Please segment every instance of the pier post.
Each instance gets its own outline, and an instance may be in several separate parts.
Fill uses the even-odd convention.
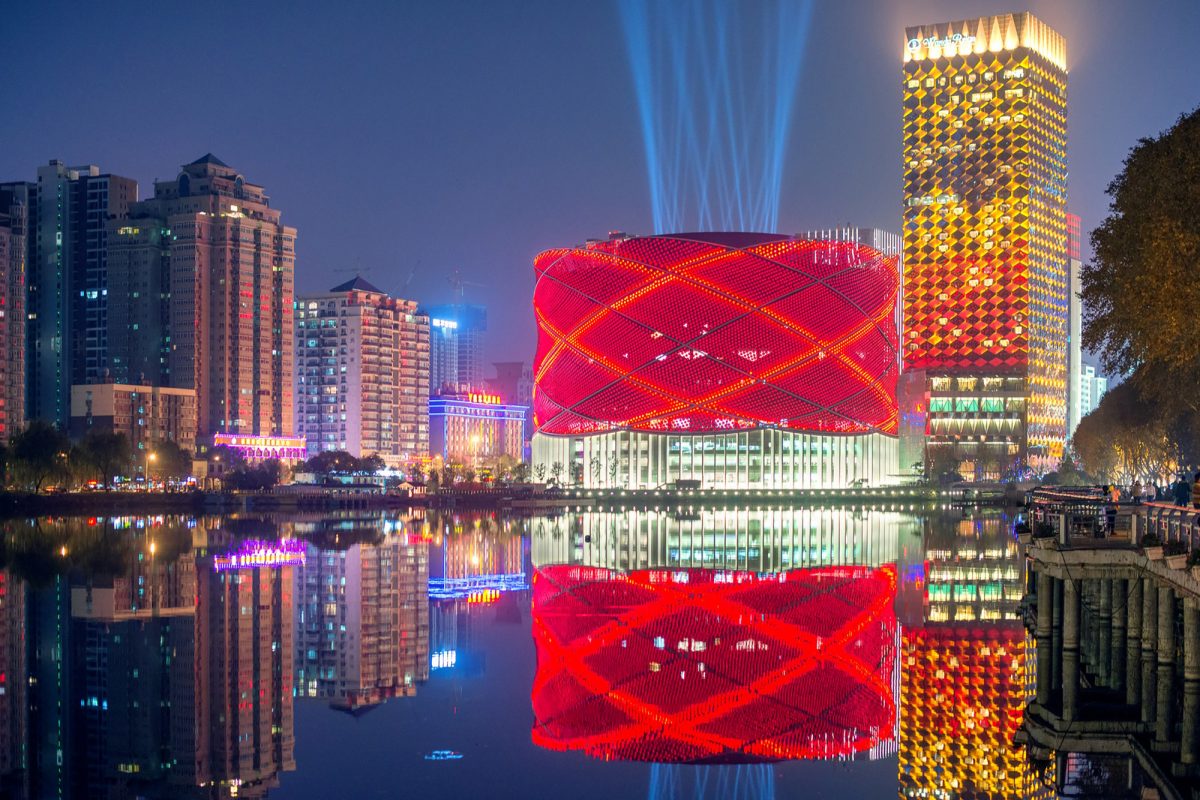
[[[1155,722],[1157,688],[1156,655],[1158,624],[1158,592],[1153,578],[1143,578],[1143,597],[1141,659],[1142,684],[1141,721],[1145,723]]]
[[[1062,636],[1063,614],[1063,581],[1055,579],[1053,583],[1053,608],[1051,641],[1052,645],[1051,674],[1051,686],[1056,688],[1061,687],[1062,679]]]
[[[1062,716],[1065,721],[1073,721],[1077,718],[1079,710],[1079,658],[1080,636],[1080,580],[1067,578],[1064,582],[1063,603],[1063,653]]]
[[[1184,764],[1196,764],[1200,759],[1200,740],[1198,740],[1198,726],[1200,726],[1200,599],[1189,597],[1184,600],[1183,634],[1184,638],[1183,711],[1180,761]]]
[[[1094,667],[1098,681],[1101,686],[1113,687],[1111,671],[1113,636],[1112,626],[1113,620],[1113,581],[1109,579],[1100,579],[1098,587],[1099,591],[1096,632],[1097,653]]]
[[[1037,574],[1037,620],[1035,632],[1037,644],[1037,656],[1036,701],[1044,707],[1049,703],[1052,692],[1052,669],[1053,651],[1051,638],[1054,604],[1054,580],[1051,575],[1042,572]]]
[[[1110,687],[1118,691],[1125,691],[1127,678],[1126,672],[1127,654],[1128,593],[1127,582],[1123,579],[1114,579],[1111,583],[1111,623],[1112,639],[1111,654],[1109,666]]]
[[[1175,633],[1175,601],[1173,589],[1169,587],[1161,587],[1158,592],[1157,691],[1156,697],[1157,703],[1155,739],[1156,744],[1165,744],[1171,740],[1173,732],[1173,700],[1176,640]]]
[[[1142,615],[1143,609],[1143,581],[1137,578],[1129,580],[1127,607],[1127,647],[1125,673],[1125,693],[1126,703],[1136,707],[1141,701],[1141,646],[1143,623]]]

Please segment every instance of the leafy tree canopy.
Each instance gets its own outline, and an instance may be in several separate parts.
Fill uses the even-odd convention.
[[[1126,158],[1123,169],[1106,190],[1111,199],[1109,215],[1092,234],[1093,261],[1082,269],[1082,298],[1084,306],[1083,346],[1098,353],[1106,370],[1115,375],[1129,375],[1142,391],[1172,408],[1200,411],[1200,392],[1196,391],[1200,369],[1200,347],[1196,347],[1198,310],[1200,306],[1200,139],[1200,107],[1180,119],[1159,137],[1141,139]]]

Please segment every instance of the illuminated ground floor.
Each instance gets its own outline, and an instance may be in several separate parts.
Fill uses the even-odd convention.
[[[842,435],[818,434],[770,429],[759,429],[725,434],[675,434],[626,431],[563,437],[534,434],[532,445],[532,460],[535,479],[593,488],[647,489],[670,485],[679,480],[696,480],[703,489],[819,489],[898,484],[898,440],[882,434]]]

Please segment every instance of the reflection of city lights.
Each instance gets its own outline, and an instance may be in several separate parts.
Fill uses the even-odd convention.
[[[216,571],[297,565],[305,564],[306,548],[302,541],[284,539],[278,542],[255,540],[248,540],[242,543],[241,548],[235,552],[214,557],[214,568]]]
[[[524,573],[501,574],[469,576],[457,578],[429,578],[429,598],[434,599],[462,599],[487,590],[494,590],[497,594],[506,592],[521,591],[529,588]]]
[[[538,665],[532,690],[534,744],[554,750],[579,750],[598,758],[652,761],[663,763],[853,757],[894,738],[896,711],[891,684],[896,655],[895,568],[839,567],[794,570],[777,575],[700,569],[619,571],[571,565],[540,567],[534,577],[533,626]]]
[[[455,650],[435,651],[431,656],[431,669],[436,670],[441,669],[452,668],[456,665],[457,659],[457,653]]]

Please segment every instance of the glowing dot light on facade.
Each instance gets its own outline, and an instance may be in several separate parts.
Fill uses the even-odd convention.
[[[549,250],[536,257],[534,304],[539,333],[535,370],[533,463],[564,466],[567,481],[587,486],[649,488],[677,480],[699,480],[705,488],[814,488],[848,485],[857,480],[884,484],[897,470],[897,259],[861,244],[752,233],[700,233],[641,237],[616,236],[581,247]]]

